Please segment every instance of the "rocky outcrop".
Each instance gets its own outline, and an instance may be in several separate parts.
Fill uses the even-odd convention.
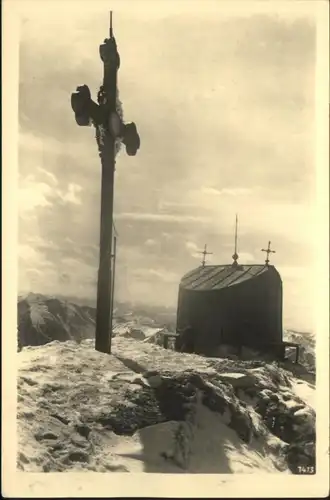
[[[177,468],[191,472],[233,472],[238,465],[237,458],[228,466],[228,456],[238,449],[241,455],[246,453],[256,461],[261,460],[272,469],[295,472],[301,464],[315,468],[315,412],[293,393],[291,382],[291,375],[275,365],[254,366],[249,363],[221,360],[214,361],[199,356],[166,351],[157,346],[116,337],[113,341],[113,355],[109,356],[96,352],[91,341],[82,341],[80,346],[73,342],[53,342],[41,347],[28,347],[18,354],[20,363],[18,384],[19,468],[26,471],[115,470],[129,470],[110,450],[120,449],[119,457],[144,444],[139,453],[145,470],[178,472]],[[210,447],[217,458],[203,465],[197,456],[206,447]],[[152,460],[157,461],[157,467],[151,464],[151,455],[155,453],[155,445],[158,451]]]

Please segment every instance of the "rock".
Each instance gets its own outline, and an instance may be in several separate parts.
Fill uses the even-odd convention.
[[[312,424],[315,422],[315,414],[314,410],[310,408],[305,406],[306,407],[301,408],[294,412],[294,417],[296,421],[304,422],[308,422]]]
[[[251,387],[255,384],[256,380],[256,379],[253,375],[249,374],[235,373],[223,373],[218,375],[218,378],[224,382],[226,382],[232,385],[233,387],[238,388],[244,388]]]
[[[159,375],[154,375],[147,378],[148,383],[152,388],[156,388],[160,387],[160,386],[163,382],[162,377]]]
[[[72,450],[67,456],[64,460],[64,462],[69,462],[67,463],[74,462],[89,462],[89,455],[83,451],[77,450]]]
[[[137,328],[131,328],[130,331],[125,334],[124,333],[124,337],[130,337],[136,340],[143,340],[145,339],[145,335],[142,330],[141,330]]]
[[[57,412],[55,412],[50,414],[50,417],[52,417],[58,420],[64,424],[67,425],[69,424],[69,419],[62,415]]]
[[[261,398],[266,400],[270,400],[272,395],[273,395],[273,392],[271,390],[267,389],[263,389],[259,394]]]
[[[311,408],[305,407],[294,412],[293,416],[294,422],[293,426],[296,431],[301,432],[304,430],[309,431],[309,430],[314,428],[315,426],[315,412]]]
[[[313,458],[315,457],[315,443],[311,441],[304,444],[304,451],[305,455],[306,455]]]
[[[296,402],[297,401],[291,400],[286,400],[285,403],[286,409],[290,411],[290,413],[294,414],[295,412],[304,408],[304,405]]]
[[[282,391],[281,394],[283,400],[286,401],[292,400],[293,396],[289,391]]]
[[[75,426],[75,430],[83,437],[87,440],[91,431],[91,429],[88,425],[82,424],[76,424]]]
[[[29,463],[29,460],[23,452],[20,452],[18,456],[18,460],[21,462],[25,464]]]
[[[159,375],[159,371],[155,370],[148,370],[144,372],[143,375],[146,378],[156,375]]]
[[[221,422],[227,425],[230,424],[232,416],[231,412],[230,412],[229,408],[226,408],[222,414],[220,412],[219,417],[221,421]]]
[[[70,438],[72,443],[80,448],[84,448],[84,447],[88,446],[89,443],[88,442],[82,435],[77,432],[71,434]]]
[[[234,411],[231,416],[231,420],[229,424],[228,424],[232,429],[236,431],[237,435],[246,443],[250,443],[252,438],[253,430],[253,425],[250,417],[248,413],[243,413]]]
[[[58,435],[51,431],[47,431],[49,432],[39,433],[35,434],[35,438],[37,441],[48,440],[56,440],[60,437]]]

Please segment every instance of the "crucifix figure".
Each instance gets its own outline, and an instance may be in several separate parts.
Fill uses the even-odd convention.
[[[203,255],[202,263],[202,267],[205,267],[206,259],[206,255],[210,255],[213,253],[211,252],[207,252],[207,246],[205,243],[204,250],[202,251],[197,252],[200,253]]]
[[[268,247],[267,249],[263,249],[260,251],[266,252],[267,256],[265,263],[267,267],[269,264],[269,254],[272,253],[276,253],[276,251],[270,249],[271,243],[271,241],[268,242]]]
[[[94,125],[96,132],[96,140],[102,168],[101,181],[101,208],[99,269],[98,274],[95,349],[104,353],[111,353],[112,317],[111,307],[112,283],[111,274],[112,234],[114,183],[115,158],[120,148],[121,143],[125,144],[127,154],[131,157],[135,155],[140,146],[140,140],[135,123],[124,124],[122,114],[121,104],[118,98],[117,81],[117,74],[120,64],[120,59],[115,38],[113,34],[112,21],[112,12],[110,12],[110,25],[109,36],[99,48],[99,54],[103,64],[103,81],[97,96],[97,103],[92,100],[90,91],[87,85],[78,86],[76,91],[71,96],[71,105],[75,115],[76,123],[80,126]]]

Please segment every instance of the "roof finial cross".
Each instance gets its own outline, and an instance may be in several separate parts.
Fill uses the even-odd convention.
[[[234,253],[232,256],[233,260],[232,266],[236,267],[238,266],[238,262],[237,261],[239,257],[237,253],[237,235],[238,221],[238,217],[236,213],[235,231],[235,248]]]
[[[113,37],[113,33],[112,20],[112,11],[110,11],[110,21],[109,32],[109,36],[112,40]]]
[[[271,243],[271,241],[268,242],[268,247],[269,248],[260,250],[267,253],[267,257],[265,263],[267,267],[269,264],[269,254],[272,253],[276,253],[276,251],[270,249]]]
[[[204,250],[202,251],[197,252],[200,253],[203,255],[202,263],[202,267],[205,267],[206,259],[205,260],[206,256],[206,255],[210,255],[213,253],[211,252],[207,252],[207,247],[206,243],[204,246]]]

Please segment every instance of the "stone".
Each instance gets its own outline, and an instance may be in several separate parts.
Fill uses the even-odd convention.
[[[309,456],[310,457],[314,457],[315,455],[315,443],[313,442],[308,442],[304,444],[304,451],[305,455]]]
[[[305,406],[306,407],[301,408],[296,411],[295,410],[294,416],[296,420],[305,421],[309,421],[311,422],[315,420],[315,418],[314,411],[311,409]]]
[[[35,436],[35,437],[37,441],[48,440],[56,440],[60,437],[58,435],[51,431],[46,431],[48,432],[38,433]]]
[[[154,375],[147,378],[148,384],[153,388],[157,388],[161,386],[163,382],[162,377],[159,375]]]
[[[271,390],[267,389],[264,389],[259,393],[261,398],[264,399],[268,400],[272,398],[273,392]]]
[[[256,380],[256,379],[253,375],[249,374],[235,373],[223,373],[218,375],[218,377],[221,381],[226,382],[232,385],[233,387],[238,388],[244,388],[251,387],[255,384]]]
[[[294,414],[295,412],[304,408],[304,405],[297,402],[293,400],[287,400],[286,402],[285,400],[285,405],[286,409],[290,411],[290,413],[292,413]]]
[[[157,370],[146,370],[143,374],[144,377],[147,378],[152,376],[159,375],[159,371]]]

